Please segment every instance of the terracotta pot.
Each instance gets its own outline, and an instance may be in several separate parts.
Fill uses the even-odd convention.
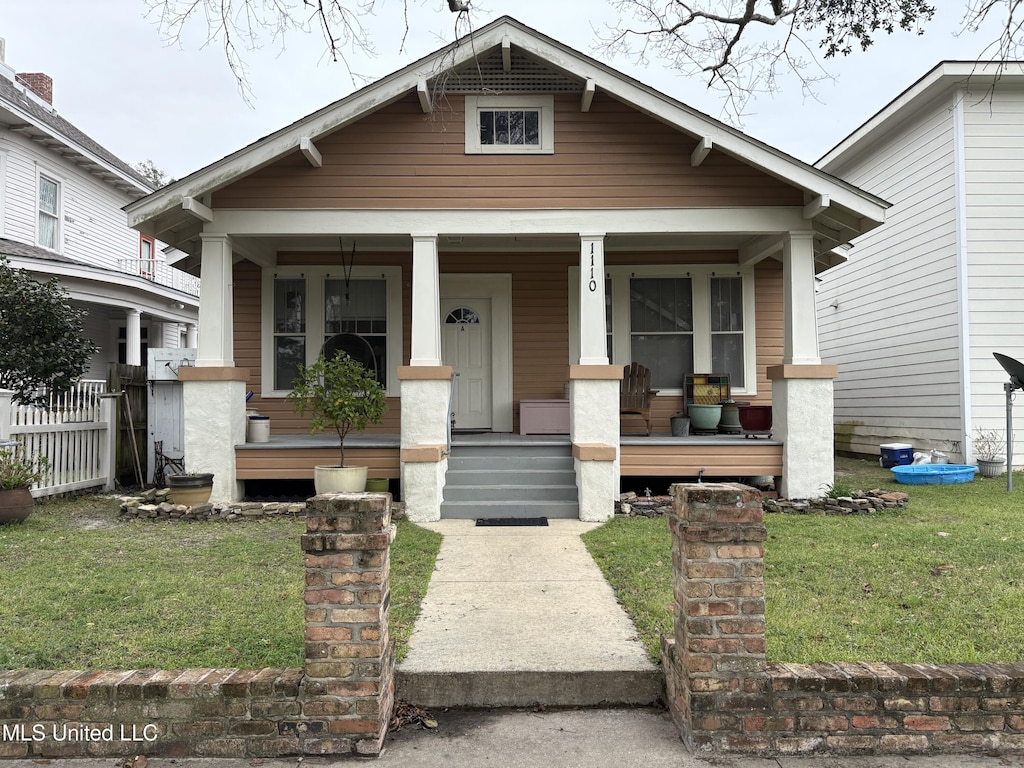
[[[0,524],[6,524],[24,521],[31,513],[34,507],[34,500],[28,487],[9,490],[0,490]]]
[[[317,494],[326,493],[357,492],[364,492],[366,484],[368,471],[367,466],[355,467],[321,466],[314,466],[314,485]]]

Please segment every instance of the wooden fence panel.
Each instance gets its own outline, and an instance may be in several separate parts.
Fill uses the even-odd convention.
[[[148,391],[146,366],[133,366],[124,364],[112,363],[108,365],[107,391],[124,393],[117,406],[116,452],[115,477],[127,484],[144,484],[147,473],[147,397]]]

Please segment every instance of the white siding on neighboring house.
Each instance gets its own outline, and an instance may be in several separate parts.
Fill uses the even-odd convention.
[[[822,360],[840,367],[835,387],[836,448],[840,450],[877,454],[879,443],[897,441],[946,450],[959,449],[961,392],[958,332],[954,134],[950,99],[945,98],[917,112],[865,150],[858,151],[854,164],[825,166],[826,170],[893,203],[884,225],[855,241],[847,262],[820,275],[817,304]]]
[[[69,161],[45,150],[38,143],[9,132],[0,146],[7,149],[4,219],[4,237],[30,244],[37,244],[38,210],[38,174],[42,172],[60,183],[60,253],[88,264],[116,269],[118,259],[139,257],[139,234],[127,228],[127,218],[121,208],[132,200]]]
[[[991,354],[997,352],[1024,360],[1024,89],[1017,80],[999,82],[994,92],[969,93],[963,100],[966,167],[966,201],[969,247],[969,278],[972,390],[972,420],[974,428],[1005,430],[1005,394],[1002,387],[1008,377]],[[1024,441],[1018,439],[1015,444],[1015,465],[1024,457]]]

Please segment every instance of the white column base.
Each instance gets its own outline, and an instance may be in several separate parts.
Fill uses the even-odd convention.
[[[440,511],[448,462],[447,457],[437,462],[403,462],[401,468],[402,497],[405,505],[405,513],[408,520],[419,523],[438,521],[441,516]]]
[[[189,381],[183,383],[185,469],[189,472],[213,472],[214,480],[211,502],[229,502],[242,500],[242,485],[236,478],[235,445],[245,442],[245,381]]]
[[[833,380],[829,378],[799,379],[775,379],[772,386],[773,422],[774,436],[783,442],[783,473],[780,494],[785,499],[820,498],[834,482]]]
[[[611,461],[589,461],[576,458],[574,462],[579,496],[579,520],[586,522],[603,522],[614,517],[614,499],[619,493],[617,462]]]

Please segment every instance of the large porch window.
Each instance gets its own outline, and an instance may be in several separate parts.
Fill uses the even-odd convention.
[[[694,266],[606,266],[606,329],[609,341],[609,359],[615,366],[638,362],[652,370],[652,386],[665,395],[681,394],[686,373],[729,373],[733,393],[747,395],[756,395],[753,272],[746,268],[723,270],[722,265]],[[572,289],[578,279],[577,267],[570,270],[570,348],[573,361],[579,358],[579,298]]]
[[[284,397],[291,389],[300,365],[310,365],[316,361],[326,340],[337,334],[357,334],[366,340],[372,350],[377,364],[378,378],[386,389],[397,387],[397,370],[401,354],[401,269],[397,267],[357,267],[348,281],[340,277],[337,270],[318,268],[287,270],[265,270],[263,284],[263,362],[262,367],[263,397]]]

